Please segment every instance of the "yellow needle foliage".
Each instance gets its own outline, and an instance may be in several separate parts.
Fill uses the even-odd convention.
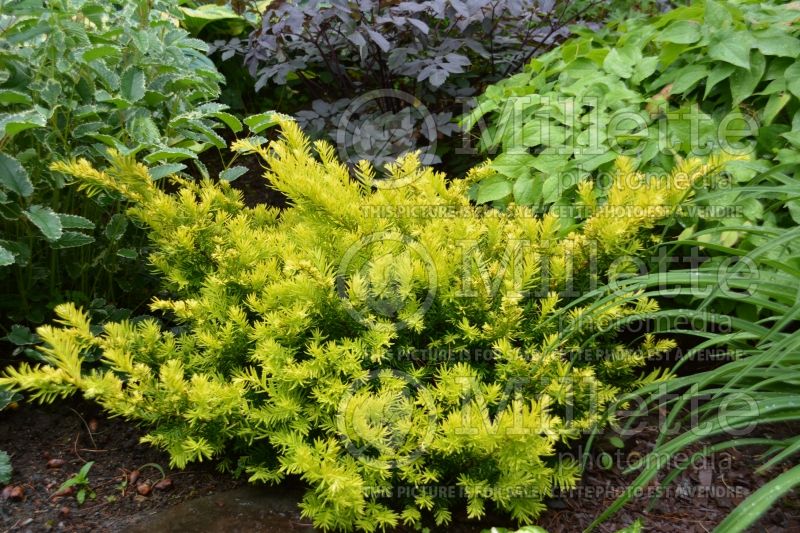
[[[153,319],[106,324],[101,334],[93,334],[86,314],[70,303],[58,306],[59,324],[39,328],[46,365],[7,368],[0,384],[47,402],[80,391],[113,414],[142,423],[148,432],[143,440],[168,451],[175,466],[217,457],[223,466],[257,481],[277,482],[287,476],[300,476],[309,486],[301,511],[323,529],[377,530],[400,524],[449,523],[453,506],[465,506],[470,517],[482,517],[488,504],[507,512],[521,523],[531,523],[543,509],[543,498],[574,485],[580,473],[576,462],[555,459],[556,447],[604,421],[604,408],[623,391],[654,376],[639,375],[645,358],[673,348],[672,341],[647,337],[639,346],[626,346],[614,340],[612,322],[657,308],[655,301],[612,294],[601,308],[562,310],[564,303],[631,266],[625,258],[641,252],[651,226],[671,212],[701,178],[719,171],[725,160],[686,160],[669,176],[651,180],[637,174],[632,161],[621,157],[614,182],[603,196],[583,184],[579,195],[591,212],[582,225],[567,227],[554,215],[539,217],[515,206],[504,212],[477,209],[467,201],[466,188],[489,169],[476,167],[467,179],[449,182],[410,154],[388,168],[388,178],[377,179],[369,164],[359,164],[356,180],[325,142],[311,144],[294,122],[280,117],[281,139],[264,144],[240,140],[233,149],[261,154],[269,183],[290,198],[289,209],[246,208],[239,193],[226,183],[178,181],[179,191],[169,195],[154,185],[145,166],[115,153],[111,167],[99,171],[83,160],[53,165],[90,193],[110,189],[130,199],[130,214],[149,228],[152,267],[161,275],[167,298],[152,300],[151,308],[169,324]],[[88,351],[102,353],[103,366],[83,364]]]

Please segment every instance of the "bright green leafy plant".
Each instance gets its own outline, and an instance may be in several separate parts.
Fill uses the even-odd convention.
[[[215,39],[241,36],[253,30],[259,23],[261,14],[271,2],[270,0],[234,0],[222,3],[205,0],[179,0],[180,10],[183,15],[182,26],[193,35],[208,41]]]
[[[795,173],[800,135],[800,27],[798,6],[730,0],[697,1],[649,20],[633,17],[599,31],[575,29],[579,36],[530,62],[525,71],[486,89],[473,112],[462,118],[465,129],[477,132],[479,149],[494,156],[492,165],[496,172],[472,191],[477,202],[504,205],[511,201],[545,210],[551,206],[568,207],[575,201],[578,184],[588,179],[599,182],[621,152],[637,158],[642,170],[659,172],[672,166],[678,158],[709,153],[718,150],[755,152],[759,159],[732,172],[733,179],[745,182],[768,170],[773,184]],[[780,215],[790,223],[800,222],[800,206],[796,198],[789,202],[790,213],[770,213],[769,205],[753,198],[743,199],[734,192],[716,191],[715,204],[740,207],[739,213],[723,217],[722,224],[737,225],[765,222],[781,225]],[[704,225],[697,217],[686,217],[685,226]],[[735,243],[736,232],[726,232],[724,245]],[[778,163],[790,166],[772,169]]]
[[[143,440],[169,452],[173,465],[224,456],[224,465],[257,481],[274,482],[297,475],[309,485],[301,510],[321,528],[375,530],[399,524],[449,523],[453,505],[465,505],[470,518],[481,517],[490,504],[529,524],[545,508],[542,500],[556,488],[573,487],[578,475],[577,464],[554,458],[555,449],[603,422],[603,407],[633,386],[661,378],[660,373],[641,375],[644,360],[675,345],[649,335],[634,347],[618,342],[606,324],[629,315],[657,311],[654,301],[631,294],[606,299],[603,309],[558,311],[583,288],[629,271],[644,242],[642,232],[670,213],[699,180],[722,169],[725,158],[685,160],[670,173],[656,178],[636,174],[632,160],[619,158],[613,186],[601,200],[587,187],[583,192],[590,213],[580,227],[565,226],[554,214],[538,218],[523,207],[501,212],[476,208],[466,198],[467,187],[492,169],[476,167],[466,181],[449,182],[410,154],[389,167],[389,181],[375,181],[373,167],[361,162],[356,181],[325,142],[310,144],[294,122],[275,115],[284,137],[268,144],[258,137],[237,142],[233,149],[261,155],[269,182],[289,198],[292,206],[283,212],[262,206],[247,209],[228,183],[178,181],[179,191],[169,195],[155,186],[146,167],[118,153],[109,168],[99,171],[86,160],[58,163],[53,169],[74,177],[90,195],[111,189],[133,203],[128,215],[149,227],[152,266],[160,272],[167,296],[153,300],[151,308],[178,325],[171,328],[154,319],[107,323],[100,334],[93,331],[87,315],[69,303],[56,308],[61,327],[41,326],[43,365],[8,368],[0,384],[45,402],[80,391],[112,413],[142,423],[148,431]],[[86,368],[86,353],[101,353],[105,368]]]
[[[0,256],[0,311],[14,320],[42,321],[53,301],[62,301],[68,291],[79,291],[87,300],[98,294],[112,299],[121,290],[130,290],[137,277],[134,259],[142,242],[119,209],[118,198],[105,194],[91,203],[64,190],[65,178],[47,169],[51,160],[68,157],[82,157],[101,162],[108,147],[124,154],[137,155],[152,163],[151,174],[154,180],[187,167],[179,161],[192,161],[203,171],[196,154],[210,147],[226,147],[215,128],[225,124],[237,130],[239,122],[213,101],[219,95],[222,78],[205,54],[207,46],[178,27],[180,13],[173,3],[160,1],[102,2],[87,0],[55,0],[42,3],[15,1],[4,2],[0,16]]]

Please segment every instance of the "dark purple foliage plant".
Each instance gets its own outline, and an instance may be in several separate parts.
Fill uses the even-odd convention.
[[[568,24],[606,17],[609,4],[595,0],[429,0],[420,2],[365,0],[312,0],[300,2],[273,2],[263,16],[262,26],[250,35],[249,41],[216,42],[216,49],[226,59],[241,53],[260,93],[271,96],[276,110],[294,114],[312,136],[332,138],[344,159],[352,162],[366,157],[379,165],[408,150],[421,149],[425,164],[441,163],[442,156],[462,145],[452,118],[469,108],[471,97],[493,82],[519,71],[532,57],[552,47],[569,33]]]

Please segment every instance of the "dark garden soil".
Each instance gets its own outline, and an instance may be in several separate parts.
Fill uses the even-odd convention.
[[[139,433],[135,427],[121,420],[104,418],[96,406],[81,401],[66,401],[57,406],[43,406],[25,405],[0,412],[0,449],[9,453],[14,471],[11,485],[22,489],[22,500],[2,499],[0,503],[0,531],[118,531],[129,517],[173,506],[181,501],[234,487],[237,482],[216,472],[211,464],[194,465],[184,471],[169,470],[167,455],[139,442]],[[88,477],[96,496],[79,506],[74,495],[56,496],[60,485],[78,471],[86,461],[94,461]],[[163,474],[153,465],[159,465],[165,472],[167,481],[160,482]],[[130,473],[139,470],[138,480],[133,480]]]
[[[209,150],[200,155],[200,159],[208,171],[210,177],[217,177],[228,166],[242,166],[248,169],[244,174],[232,182],[233,187],[241,191],[246,205],[252,207],[259,204],[265,204],[269,206],[283,208],[287,207],[287,199],[283,194],[269,186],[268,182],[264,176],[265,171],[260,157],[254,154],[246,155],[237,155],[229,150],[225,149],[219,151]],[[229,146],[236,140],[235,136],[227,131],[221,134]],[[190,169],[186,170],[198,178],[202,176]]]
[[[640,518],[646,532],[667,532],[698,533],[712,531],[736,505],[775,476],[794,465],[780,465],[761,476],[754,472],[763,462],[758,455],[766,450],[750,447],[741,449],[733,448],[702,458],[690,460],[690,467],[663,490],[661,497],[655,498],[662,476],[640,491],[624,509],[598,527],[597,531],[614,532],[629,525]],[[597,448],[611,457],[610,465],[601,459],[602,453],[594,453],[577,488],[548,503],[549,510],[541,516],[538,524],[551,533],[582,531],[600,514],[612,504],[616,497],[626,490],[636,475],[624,475],[622,471],[652,450],[658,434],[655,419],[626,440],[624,450],[601,444]],[[800,532],[800,491],[790,493],[764,515],[750,530],[761,533]],[[784,425],[758,428],[750,437],[758,435],[779,438],[796,435],[800,428]],[[674,458],[670,465],[681,463],[710,443],[701,442],[689,448]]]
[[[166,455],[138,442],[138,429],[122,420],[105,418],[93,404],[72,400],[53,406],[22,406],[0,412],[0,448],[11,454],[14,472],[10,487],[22,489],[10,498],[0,499],[0,531],[178,531],[211,532],[252,531],[270,532],[311,530],[307,520],[302,519],[292,505],[301,492],[300,487],[246,489],[243,482],[217,472],[212,464],[193,465],[185,471],[169,469]],[[710,531],[738,503],[770,478],[753,474],[759,460],[755,452],[732,449],[696,463],[673,484],[649,512],[646,508],[649,500],[644,494],[597,530],[614,531],[641,517],[648,531],[689,533]],[[651,449],[656,430],[649,426],[627,442],[624,450],[607,449],[615,464],[609,469],[602,468],[597,460],[589,466],[577,490],[548,501],[549,510],[542,515],[538,524],[552,533],[581,531],[627,486],[619,467]],[[754,531],[774,533],[800,531],[800,496],[794,492],[765,515]],[[95,461],[88,478],[96,496],[79,506],[73,493],[57,497],[58,486],[79,470],[85,461]],[[456,523],[446,531],[475,532],[491,525],[509,525],[499,516],[487,516],[481,525],[466,524],[464,517],[456,516]],[[773,437],[796,433],[798,428],[769,428]],[[126,483],[135,469],[139,471],[138,481]],[[163,474],[153,464],[161,465],[169,481],[160,483]]]

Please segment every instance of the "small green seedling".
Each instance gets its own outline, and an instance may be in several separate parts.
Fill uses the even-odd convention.
[[[76,499],[79,505],[82,505],[85,501],[87,496],[92,499],[95,497],[95,493],[91,488],[89,484],[88,474],[95,461],[91,461],[84,464],[79,471],[79,472],[64,482],[60,487],[58,491],[60,493],[71,487],[76,487]]]
[[[614,467],[614,462],[612,456],[604,451],[598,456],[599,460],[600,467],[605,470],[610,470]]]

